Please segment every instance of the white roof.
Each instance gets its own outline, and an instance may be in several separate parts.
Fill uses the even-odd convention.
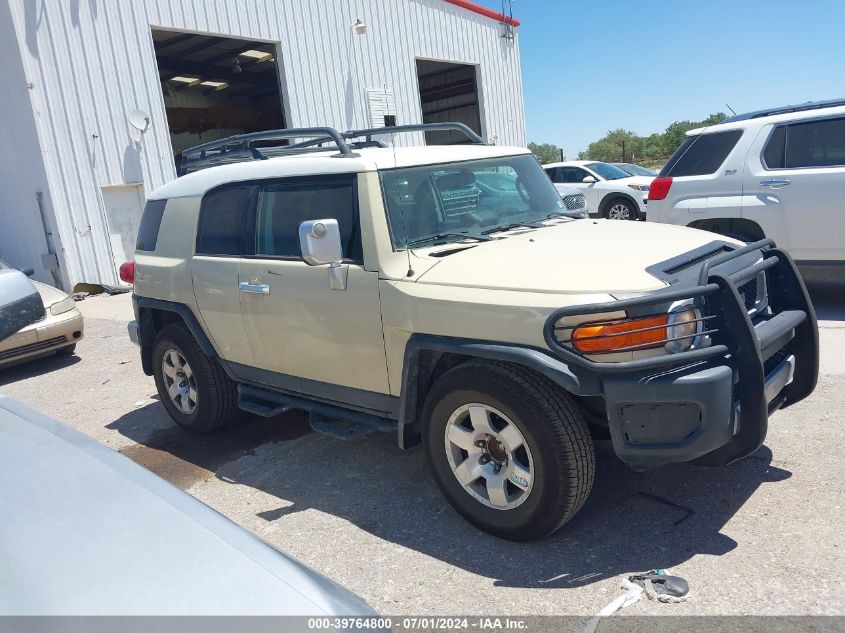
[[[280,156],[257,161],[248,161],[207,168],[178,178],[160,187],[149,194],[148,199],[166,199],[201,196],[208,190],[220,185],[239,181],[297,176],[363,172],[413,166],[445,163],[531,153],[526,148],[480,145],[450,145],[383,148],[366,148],[353,150],[359,157],[336,157],[337,150],[288,156]]]

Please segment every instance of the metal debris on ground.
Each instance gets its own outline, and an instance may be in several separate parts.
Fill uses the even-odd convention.
[[[76,292],[72,294],[72,296],[73,300],[77,302],[84,300],[90,294],[87,292]]]

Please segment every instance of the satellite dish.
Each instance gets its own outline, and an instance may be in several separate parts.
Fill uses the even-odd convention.
[[[144,111],[135,109],[129,112],[128,115],[128,122],[130,126],[142,134],[148,130],[151,123],[149,115]]]

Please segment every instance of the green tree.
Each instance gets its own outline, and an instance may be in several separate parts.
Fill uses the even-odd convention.
[[[719,112],[711,115],[701,121],[682,120],[671,123],[663,133],[655,133],[642,137],[631,131],[620,129],[611,130],[602,138],[590,144],[586,150],[579,153],[579,159],[597,160],[609,162],[640,162],[650,165],[663,163],[684,140],[687,131],[716,124],[727,117],[724,113]]]
[[[535,156],[541,164],[544,164],[561,161],[561,150],[557,145],[546,143],[537,143],[529,142],[527,147]]]

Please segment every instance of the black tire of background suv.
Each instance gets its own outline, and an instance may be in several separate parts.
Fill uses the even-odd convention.
[[[613,199],[606,205],[604,213],[604,218],[609,219],[610,209],[617,203],[623,203],[629,210],[629,221],[637,221],[639,218],[639,212],[638,207],[627,198],[618,197]]]
[[[191,432],[204,433],[213,431],[224,426],[233,420],[237,414],[237,385],[227,376],[217,360],[205,355],[189,331],[181,325],[169,325],[156,334],[153,349],[153,361],[154,379],[160,399],[171,418],[181,427]],[[196,408],[192,414],[186,415],[175,406],[168,395],[162,376],[162,359],[165,352],[172,348],[178,349],[190,366],[196,382],[198,403]]]
[[[452,369],[439,378],[428,395],[423,418],[427,425],[424,434],[427,462],[437,485],[454,509],[476,527],[505,539],[520,541],[540,539],[559,529],[579,511],[589,494],[594,480],[595,456],[592,440],[586,422],[572,399],[557,386],[521,367],[492,361],[471,361]],[[468,494],[456,479],[449,464],[444,445],[445,428],[451,414],[459,407],[476,401],[495,407],[509,417],[522,433],[532,454],[535,472],[534,486],[525,502],[511,510],[498,510],[484,506]]]

